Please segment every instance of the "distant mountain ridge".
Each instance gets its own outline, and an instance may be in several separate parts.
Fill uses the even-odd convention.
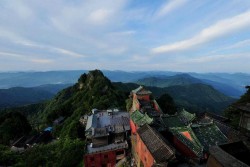
[[[135,83],[143,85],[148,86],[160,87],[162,88],[171,86],[182,85],[187,85],[197,83],[203,83],[202,81],[187,74],[176,74],[178,75],[171,76],[167,76],[163,78],[161,77],[151,77],[140,79]]]
[[[134,83],[136,83],[141,84],[147,86],[151,86],[160,87],[164,88],[165,87],[181,85],[187,85],[196,83],[200,83],[213,86],[215,89],[225,94],[226,95],[233,97],[239,97],[241,94],[242,93],[233,87],[228,85],[228,83],[220,83],[213,81],[205,79],[199,79],[192,76],[188,74],[178,74],[173,76],[157,77],[151,77],[140,79]]]
[[[15,87],[7,89],[0,89],[0,109],[5,108],[14,107],[32,104],[36,103],[40,103],[43,101],[50,99],[57,93],[63,89],[67,87],[71,86],[71,84],[46,84],[48,85],[43,85],[36,87],[25,88],[23,87]]]
[[[0,73],[0,89],[4,88],[17,87],[33,87],[41,85],[52,84],[72,84],[76,83],[78,78],[82,73],[86,73],[88,70],[70,70],[68,71],[57,71],[35,72],[4,72]],[[232,74],[226,73],[185,73],[191,76],[202,81],[202,83],[206,83],[213,86],[213,87],[227,95],[238,98],[246,92],[244,87],[250,83],[250,74],[242,73],[236,73]],[[104,75],[108,77],[112,82],[125,82],[123,83],[135,82],[141,79],[150,77],[163,78],[172,76],[180,74],[184,74],[180,72],[162,71],[137,71],[129,72],[116,70],[118,71],[103,70]]]
[[[15,88],[5,89],[1,89],[0,92],[0,108],[5,108],[9,107],[20,106],[28,104],[36,103],[49,99],[53,97],[53,94],[49,92],[33,88],[27,88],[17,87],[13,87]]]

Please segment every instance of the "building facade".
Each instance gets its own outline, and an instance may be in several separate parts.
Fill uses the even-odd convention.
[[[85,135],[87,140],[86,153],[84,157],[84,161],[85,167],[114,167],[117,162],[125,157],[127,153],[128,145],[127,140],[130,134],[129,114],[128,112],[120,111],[116,109],[110,110],[97,110],[92,110],[92,114],[87,117],[87,122],[85,131]]]

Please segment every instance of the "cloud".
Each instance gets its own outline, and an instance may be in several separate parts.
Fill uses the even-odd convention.
[[[0,52],[0,58],[7,57],[9,58],[10,57],[23,61],[26,61],[35,63],[44,64],[51,63],[54,61],[50,59],[40,59],[32,58],[29,56],[21,54],[16,53],[4,52]]]
[[[128,36],[133,35],[137,32],[133,30],[128,30],[126,31],[112,32],[107,35],[114,36]]]
[[[161,53],[174,52],[182,50],[192,49],[198,45],[206,43],[211,41],[217,38],[228,34],[233,33],[247,27],[250,27],[250,11],[243,13],[234,17],[222,20],[202,30],[201,32],[189,39],[173,43],[174,44],[161,45],[163,46],[156,47],[151,50],[153,54],[154,53],[157,54]]]
[[[70,50],[69,50],[57,47],[51,46],[40,44],[39,44],[28,39],[26,39],[12,32],[6,30],[0,29],[0,38],[3,38],[9,40],[14,43],[22,45],[28,47],[36,48],[40,49],[44,49],[51,52],[55,52],[57,53],[66,55],[72,57],[78,58],[82,57],[86,57],[87,56]]]
[[[98,9],[98,10],[91,12],[88,19],[89,19],[90,22],[95,24],[97,25],[101,25],[106,23],[106,21],[107,23],[112,14],[112,11],[110,11],[106,9]]]
[[[7,56],[21,59],[26,59],[26,56],[20,54],[12,53],[4,52],[0,52],[0,57],[7,57]]]
[[[170,0],[170,1],[166,3],[155,13],[154,17],[155,19],[160,18],[166,15],[182,6],[189,1],[187,0]]]
[[[45,64],[53,63],[53,60],[49,59],[31,59],[30,61],[34,63]]]
[[[47,47],[50,49],[58,52],[63,54],[68,55],[72,57],[80,58],[81,57],[87,57],[85,55],[81,54],[68,50],[60,48],[52,47]]]
[[[240,41],[234,44],[221,49],[221,50],[232,49],[240,48],[248,46],[250,46],[250,39],[245,40],[241,41]]]

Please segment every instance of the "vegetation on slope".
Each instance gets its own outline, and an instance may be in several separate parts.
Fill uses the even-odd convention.
[[[245,94],[241,96],[241,98],[231,105],[226,109],[225,108],[224,115],[227,117],[231,120],[231,125],[235,127],[238,127],[240,119],[240,113],[236,106],[248,103],[250,103],[250,86],[247,86],[246,88],[247,90]]]
[[[136,83],[147,86],[160,87],[162,88],[171,86],[182,85],[187,85],[197,83],[202,83],[202,81],[187,74],[176,74],[178,75],[170,76],[166,77],[166,76],[161,78],[159,77],[150,77],[141,79],[136,82]]]
[[[12,141],[19,138],[20,137],[27,134],[31,131],[31,127],[27,120],[25,116],[18,112],[9,112],[11,113],[7,113],[0,116],[0,144],[1,144],[9,145],[11,140]]]
[[[236,100],[223,94],[214,89],[212,86],[210,86],[202,84],[189,84],[191,85],[177,86],[173,86],[164,88],[148,87],[149,91],[150,90],[158,97],[165,93],[169,94],[174,100],[176,104],[179,108],[184,108],[191,112],[203,112],[207,111],[212,112],[218,114],[222,114],[223,110],[229,105]]]
[[[43,90],[35,88],[30,88],[14,87],[16,88],[4,89],[0,89],[0,109],[2,108],[20,106],[35,103],[36,103],[50,99],[54,96],[54,94],[48,91]]]
[[[176,113],[177,109],[177,108],[173,99],[170,95],[166,94],[164,94],[160,96],[161,97],[157,99],[157,103],[158,103],[163,112],[163,113],[170,114],[170,115]]]

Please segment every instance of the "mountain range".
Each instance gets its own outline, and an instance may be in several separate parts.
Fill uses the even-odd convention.
[[[35,87],[16,87],[5,89],[0,89],[0,109],[3,108],[15,107],[20,106],[37,103],[40,103],[47,100],[51,99],[57,93],[63,89],[68,87],[72,85],[70,84],[46,84],[48,85],[43,85]]]
[[[183,73],[179,72],[157,71],[136,71],[132,72],[120,71],[114,71],[104,70],[103,73],[113,82],[122,82],[127,83],[131,82],[136,83],[140,80],[153,77],[157,79],[169,79],[171,76],[175,83],[178,78],[183,78],[178,80],[181,82],[184,77],[188,82],[203,83],[213,86],[213,87],[226,95],[233,97],[238,98],[245,93],[245,86],[250,84],[250,74],[242,73],[235,73],[231,74],[227,73]],[[58,71],[36,72],[4,72],[0,73],[0,89],[4,89],[14,87],[34,87],[42,85],[51,84],[71,84],[76,83],[78,78],[82,73],[86,73],[88,70],[74,70],[72,71]],[[158,85],[162,87],[162,84]]]

